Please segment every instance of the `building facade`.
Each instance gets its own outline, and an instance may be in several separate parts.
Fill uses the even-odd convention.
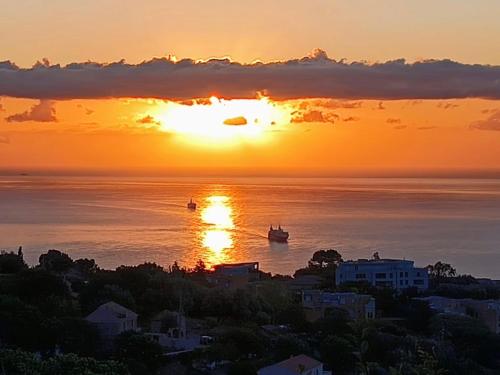
[[[137,320],[138,315],[134,312],[112,301],[107,303],[100,305],[95,311],[88,315],[85,319],[96,327],[104,341],[112,341],[117,336],[126,331],[138,331]]]
[[[428,289],[429,278],[427,269],[414,267],[414,262],[407,260],[385,259],[361,259],[356,261],[348,261],[340,263],[336,271],[336,284],[340,285],[347,282],[358,282],[362,281],[367,282],[376,287],[387,287],[399,290],[403,290],[409,288],[416,288],[419,290],[424,290]]]
[[[431,296],[416,299],[427,302],[430,308],[440,313],[453,314],[472,317],[481,321],[494,333],[500,334],[500,300],[484,300],[462,299],[457,299],[438,296]]]
[[[250,282],[258,281],[260,279],[259,264],[258,262],[251,262],[247,263],[221,264],[213,266],[213,272],[208,277],[209,282],[216,286],[232,289],[242,288]]]
[[[346,311],[351,319],[356,320],[371,319],[375,318],[376,307],[375,300],[372,296],[354,293],[338,293],[324,292],[319,290],[302,291],[302,304],[306,317],[307,321],[314,321],[325,316],[329,309],[340,309]]]

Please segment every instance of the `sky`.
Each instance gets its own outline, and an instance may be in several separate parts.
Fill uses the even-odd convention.
[[[500,169],[500,50],[499,1],[369,1],[283,0],[265,1],[172,1],[88,0],[84,2],[20,0],[2,3],[0,54],[0,170],[15,173],[45,171],[202,174],[289,174],[308,175],[349,174],[490,173]]]

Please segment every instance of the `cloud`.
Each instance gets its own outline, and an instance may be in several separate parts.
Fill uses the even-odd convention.
[[[383,102],[379,102],[377,108],[375,109],[381,110],[385,110],[386,108],[383,104]]]
[[[143,124],[151,124],[160,125],[160,122],[156,120],[153,116],[149,115],[147,115],[137,120],[138,123]]]
[[[0,112],[4,112],[5,110],[2,103],[0,103]]]
[[[7,122],[24,122],[28,121],[43,122],[57,122],[56,114],[54,106],[54,102],[50,100],[40,100],[37,104],[33,105],[29,110],[6,117]]]
[[[95,111],[80,104],[78,104],[77,107],[82,109],[84,110],[86,115],[90,115],[94,113]]]
[[[371,64],[364,62],[349,62],[331,59],[322,50],[317,50],[312,54],[304,58],[278,62],[243,64],[226,59],[213,59],[201,62],[188,59],[176,61],[166,58],[157,58],[137,64],[128,64],[124,60],[107,64],[94,62],[72,63],[65,66],[51,65],[46,61],[29,68],[21,68],[9,61],[0,62],[0,96],[4,96],[43,99],[112,98],[126,97],[135,98],[156,98],[178,100],[209,97],[213,95],[228,98],[253,98],[260,92],[278,100],[308,98],[339,98],[353,100],[372,99],[379,100],[402,99],[443,99],[476,97],[481,98],[500,99],[500,66],[459,63],[451,60],[426,60],[408,64],[404,59]]]
[[[454,108],[459,107],[459,105],[454,103],[450,103],[442,102],[437,105],[438,108],[446,109],[450,109]]]
[[[351,116],[349,117],[343,118],[342,121],[347,122],[351,122],[358,121],[361,119],[358,117]]]
[[[324,99],[320,99],[312,102],[311,104],[320,107],[331,109],[337,109],[341,108],[348,109],[354,109],[361,108],[362,104],[362,101],[350,101],[344,100]]]
[[[437,128],[436,126],[421,126],[416,128],[418,129],[416,130],[431,130]]]
[[[240,126],[245,125],[247,124],[247,120],[246,118],[242,116],[239,116],[237,117],[225,119],[223,123],[226,125],[235,126]]]
[[[386,121],[387,123],[392,124],[399,124],[401,123],[401,119],[399,118],[388,118]]]
[[[470,128],[475,129],[481,130],[485,130],[500,131],[500,110],[498,110],[495,112],[490,116],[486,119],[477,121],[470,124]]]
[[[393,129],[400,130],[406,129],[408,127],[405,125],[396,125],[398,126],[394,126]]]
[[[338,119],[338,115],[331,113],[327,113],[317,110],[312,110],[308,111],[301,112],[301,111],[293,113],[292,123],[329,123],[333,124]]]
[[[500,111],[500,109],[490,108],[492,109],[485,109],[481,110],[481,113],[485,114],[489,113],[493,113],[497,111]]]

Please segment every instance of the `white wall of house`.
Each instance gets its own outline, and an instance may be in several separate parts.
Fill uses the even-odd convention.
[[[428,274],[427,269],[414,267],[414,262],[407,260],[379,259],[381,260],[367,260],[349,261],[341,263],[338,267],[336,273],[336,284],[339,285],[343,283],[365,281],[369,282],[371,285],[381,287],[390,287],[399,290],[415,287],[420,290],[428,289]]]

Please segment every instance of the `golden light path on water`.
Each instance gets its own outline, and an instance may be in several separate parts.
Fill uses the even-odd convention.
[[[233,216],[233,210],[229,197],[222,195],[210,195],[205,200],[207,205],[201,208],[201,220],[206,226],[201,234],[202,244],[209,252],[206,256],[207,265],[212,265],[228,261],[231,257],[227,254],[227,250],[231,249],[234,243],[233,238],[233,230],[235,227]]]

